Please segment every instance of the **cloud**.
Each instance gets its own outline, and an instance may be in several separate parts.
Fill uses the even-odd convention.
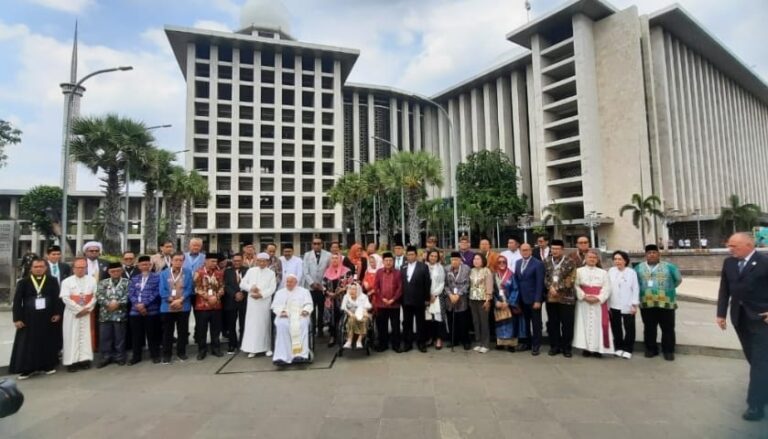
[[[70,13],[79,13],[86,9],[90,5],[95,4],[95,0],[28,0],[32,3],[49,8]]]
[[[22,143],[9,150],[9,166],[0,170],[3,186],[10,188],[26,188],[39,184],[58,184],[60,179],[62,127],[64,99],[59,84],[68,78],[71,41],[61,41],[0,21],[0,35],[13,35],[0,42],[9,64],[16,67],[14,76],[0,86],[0,100],[15,110],[13,114],[23,132]],[[85,82],[86,91],[81,102],[81,115],[101,115],[111,112],[143,121],[149,125],[172,123],[172,128],[155,132],[159,145],[174,150],[182,149],[184,144],[185,110],[185,81],[168,47],[134,51],[120,50],[84,41],[81,37],[79,51],[79,77],[98,69],[121,65],[133,65],[134,71],[111,73],[97,76]],[[87,170],[81,169],[78,175],[78,189],[96,190],[98,182]],[[144,35],[153,35],[149,30]]]

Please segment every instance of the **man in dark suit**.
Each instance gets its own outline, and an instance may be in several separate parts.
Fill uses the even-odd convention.
[[[224,270],[224,276],[223,314],[227,316],[225,320],[226,324],[224,328],[224,332],[228,338],[228,354],[233,355],[240,346],[244,332],[245,317],[247,302],[247,292],[240,290],[240,284],[243,276],[247,273],[248,267],[243,265],[243,256],[239,253],[232,256],[232,266]],[[239,332],[235,329],[239,323]]]
[[[72,275],[71,267],[67,264],[61,261],[61,247],[54,245],[47,249],[46,268],[47,266],[46,274],[56,278],[59,284],[68,277]]]
[[[726,330],[726,315],[730,301],[731,309],[731,319],[740,341],[746,358],[750,365],[750,379],[747,397],[748,410],[741,416],[747,421],[758,421],[764,417],[764,408],[768,403],[768,256],[756,252],[753,238],[745,233],[736,233],[728,240],[728,247],[732,256],[725,260],[722,269],[717,311],[717,323],[721,329]]]
[[[404,352],[410,351],[413,346],[413,341],[417,341],[418,349],[422,352],[426,352],[426,336],[425,317],[426,305],[430,299],[431,278],[428,267],[417,259],[417,249],[413,246],[408,246],[406,253],[406,262],[401,268],[402,281],[403,325]],[[414,321],[416,326],[416,335],[413,331]]]
[[[550,254],[549,242],[550,240],[548,235],[543,234],[538,236],[537,241],[537,246],[533,253],[533,257],[543,262],[549,258]]]
[[[523,313],[528,334],[530,334],[530,345],[522,344],[517,347],[516,351],[525,351],[530,347],[532,355],[536,356],[540,354],[542,326],[542,318],[541,307],[543,300],[545,269],[543,263],[532,256],[532,247],[526,243],[519,248],[522,258],[516,262],[515,276],[520,294]]]

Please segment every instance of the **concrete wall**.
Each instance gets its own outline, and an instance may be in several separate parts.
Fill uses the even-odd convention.
[[[662,260],[670,262],[676,265],[684,276],[720,276],[723,262],[730,254],[724,249],[716,249],[712,250],[682,251],[673,250],[662,253]],[[644,253],[630,253],[631,259],[633,263],[644,261]],[[768,254],[768,249],[759,249],[761,253]]]

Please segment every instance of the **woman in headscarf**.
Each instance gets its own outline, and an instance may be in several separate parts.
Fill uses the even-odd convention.
[[[348,252],[347,257],[354,268],[353,273],[358,281],[362,281],[365,275],[365,272],[367,268],[367,259],[361,245],[355,242],[350,248]]]
[[[447,328],[446,307],[444,290],[446,273],[440,262],[440,254],[438,250],[427,250],[425,257],[430,273],[431,285],[430,290],[430,303],[427,307],[426,314],[427,325],[429,329],[430,338],[434,343],[435,349],[440,350],[443,346],[443,339],[447,337]]]
[[[361,284],[364,292],[373,303],[374,284],[377,272],[383,268],[383,260],[380,255],[373,253],[368,256],[367,268]]]
[[[346,286],[354,280],[353,272],[342,263],[341,256],[337,254],[333,254],[328,267],[324,273],[322,281],[324,289],[325,302],[324,311],[323,322],[329,326],[330,337],[328,345],[331,348],[336,343],[337,324],[341,315],[340,302],[346,290]]]
[[[494,291],[494,306],[496,326],[496,345],[499,350],[505,347],[513,353],[518,343],[518,338],[525,337],[525,326],[521,314],[518,301],[518,288],[512,272],[508,267],[507,259],[504,255],[500,255],[497,260],[495,276],[496,287]]]

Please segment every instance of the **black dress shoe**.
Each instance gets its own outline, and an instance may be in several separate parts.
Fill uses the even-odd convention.
[[[77,366],[73,365],[69,365],[68,367],[67,365],[67,372],[72,373],[76,372],[79,370]]]
[[[331,338],[328,343],[327,345],[329,348],[334,346],[336,344],[334,339],[332,338]]]
[[[119,366],[124,366],[126,365],[126,361],[125,360],[121,360],[116,362],[116,364]]]
[[[747,421],[758,421],[764,418],[764,408],[755,406],[751,406],[742,414],[742,418]]]
[[[646,358],[652,358],[656,356],[658,356],[658,352],[648,351],[646,351],[644,355],[645,355]]]
[[[152,363],[155,364],[159,364],[161,361],[159,357],[154,357],[156,358],[152,358]]]
[[[471,344],[469,343],[465,343],[463,346],[464,350],[467,351],[471,350],[472,348]]]
[[[197,360],[200,361],[204,360],[208,352],[202,351],[197,354]]]
[[[592,355],[593,354],[589,351],[586,350],[582,351],[582,356],[585,357],[591,357]]]
[[[180,361],[187,361],[189,357],[185,354],[179,354],[177,356]]]
[[[408,352],[412,350],[413,348],[413,346],[411,345],[406,345],[405,347],[404,345],[403,352]]]
[[[378,346],[374,348],[375,351],[381,353],[381,352],[385,352],[387,349],[387,347],[379,346]]]
[[[528,345],[524,344],[519,344],[516,349],[517,352],[523,352],[529,350],[530,348]]]
[[[594,358],[602,358],[602,354],[597,352],[592,353],[592,355]]]
[[[572,351],[568,350],[563,352],[563,356],[566,358],[571,358],[572,356]]]
[[[110,359],[109,359],[101,361],[97,366],[97,369],[101,369],[107,366],[112,363],[112,360]]]
[[[79,368],[82,370],[89,370],[91,367],[91,363],[90,361],[86,361],[79,364]]]
[[[217,357],[223,357],[223,353],[219,350],[213,350],[211,354]]]
[[[404,352],[403,351],[400,347],[393,347],[393,351],[399,354],[400,353]]]
[[[418,350],[423,353],[426,353],[427,351],[427,347],[423,345],[422,345],[418,347]]]
[[[131,366],[136,364],[142,361],[138,358],[132,358],[129,362],[128,364]]]
[[[558,348],[552,348],[548,351],[548,355],[551,356],[555,356],[561,353],[561,350]]]
[[[540,348],[536,347],[537,348],[533,348],[531,352],[532,356],[536,356],[540,355]]]
[[[664,353],[663,356],[666,361],[674,361],[675,357],[674,353]]]

